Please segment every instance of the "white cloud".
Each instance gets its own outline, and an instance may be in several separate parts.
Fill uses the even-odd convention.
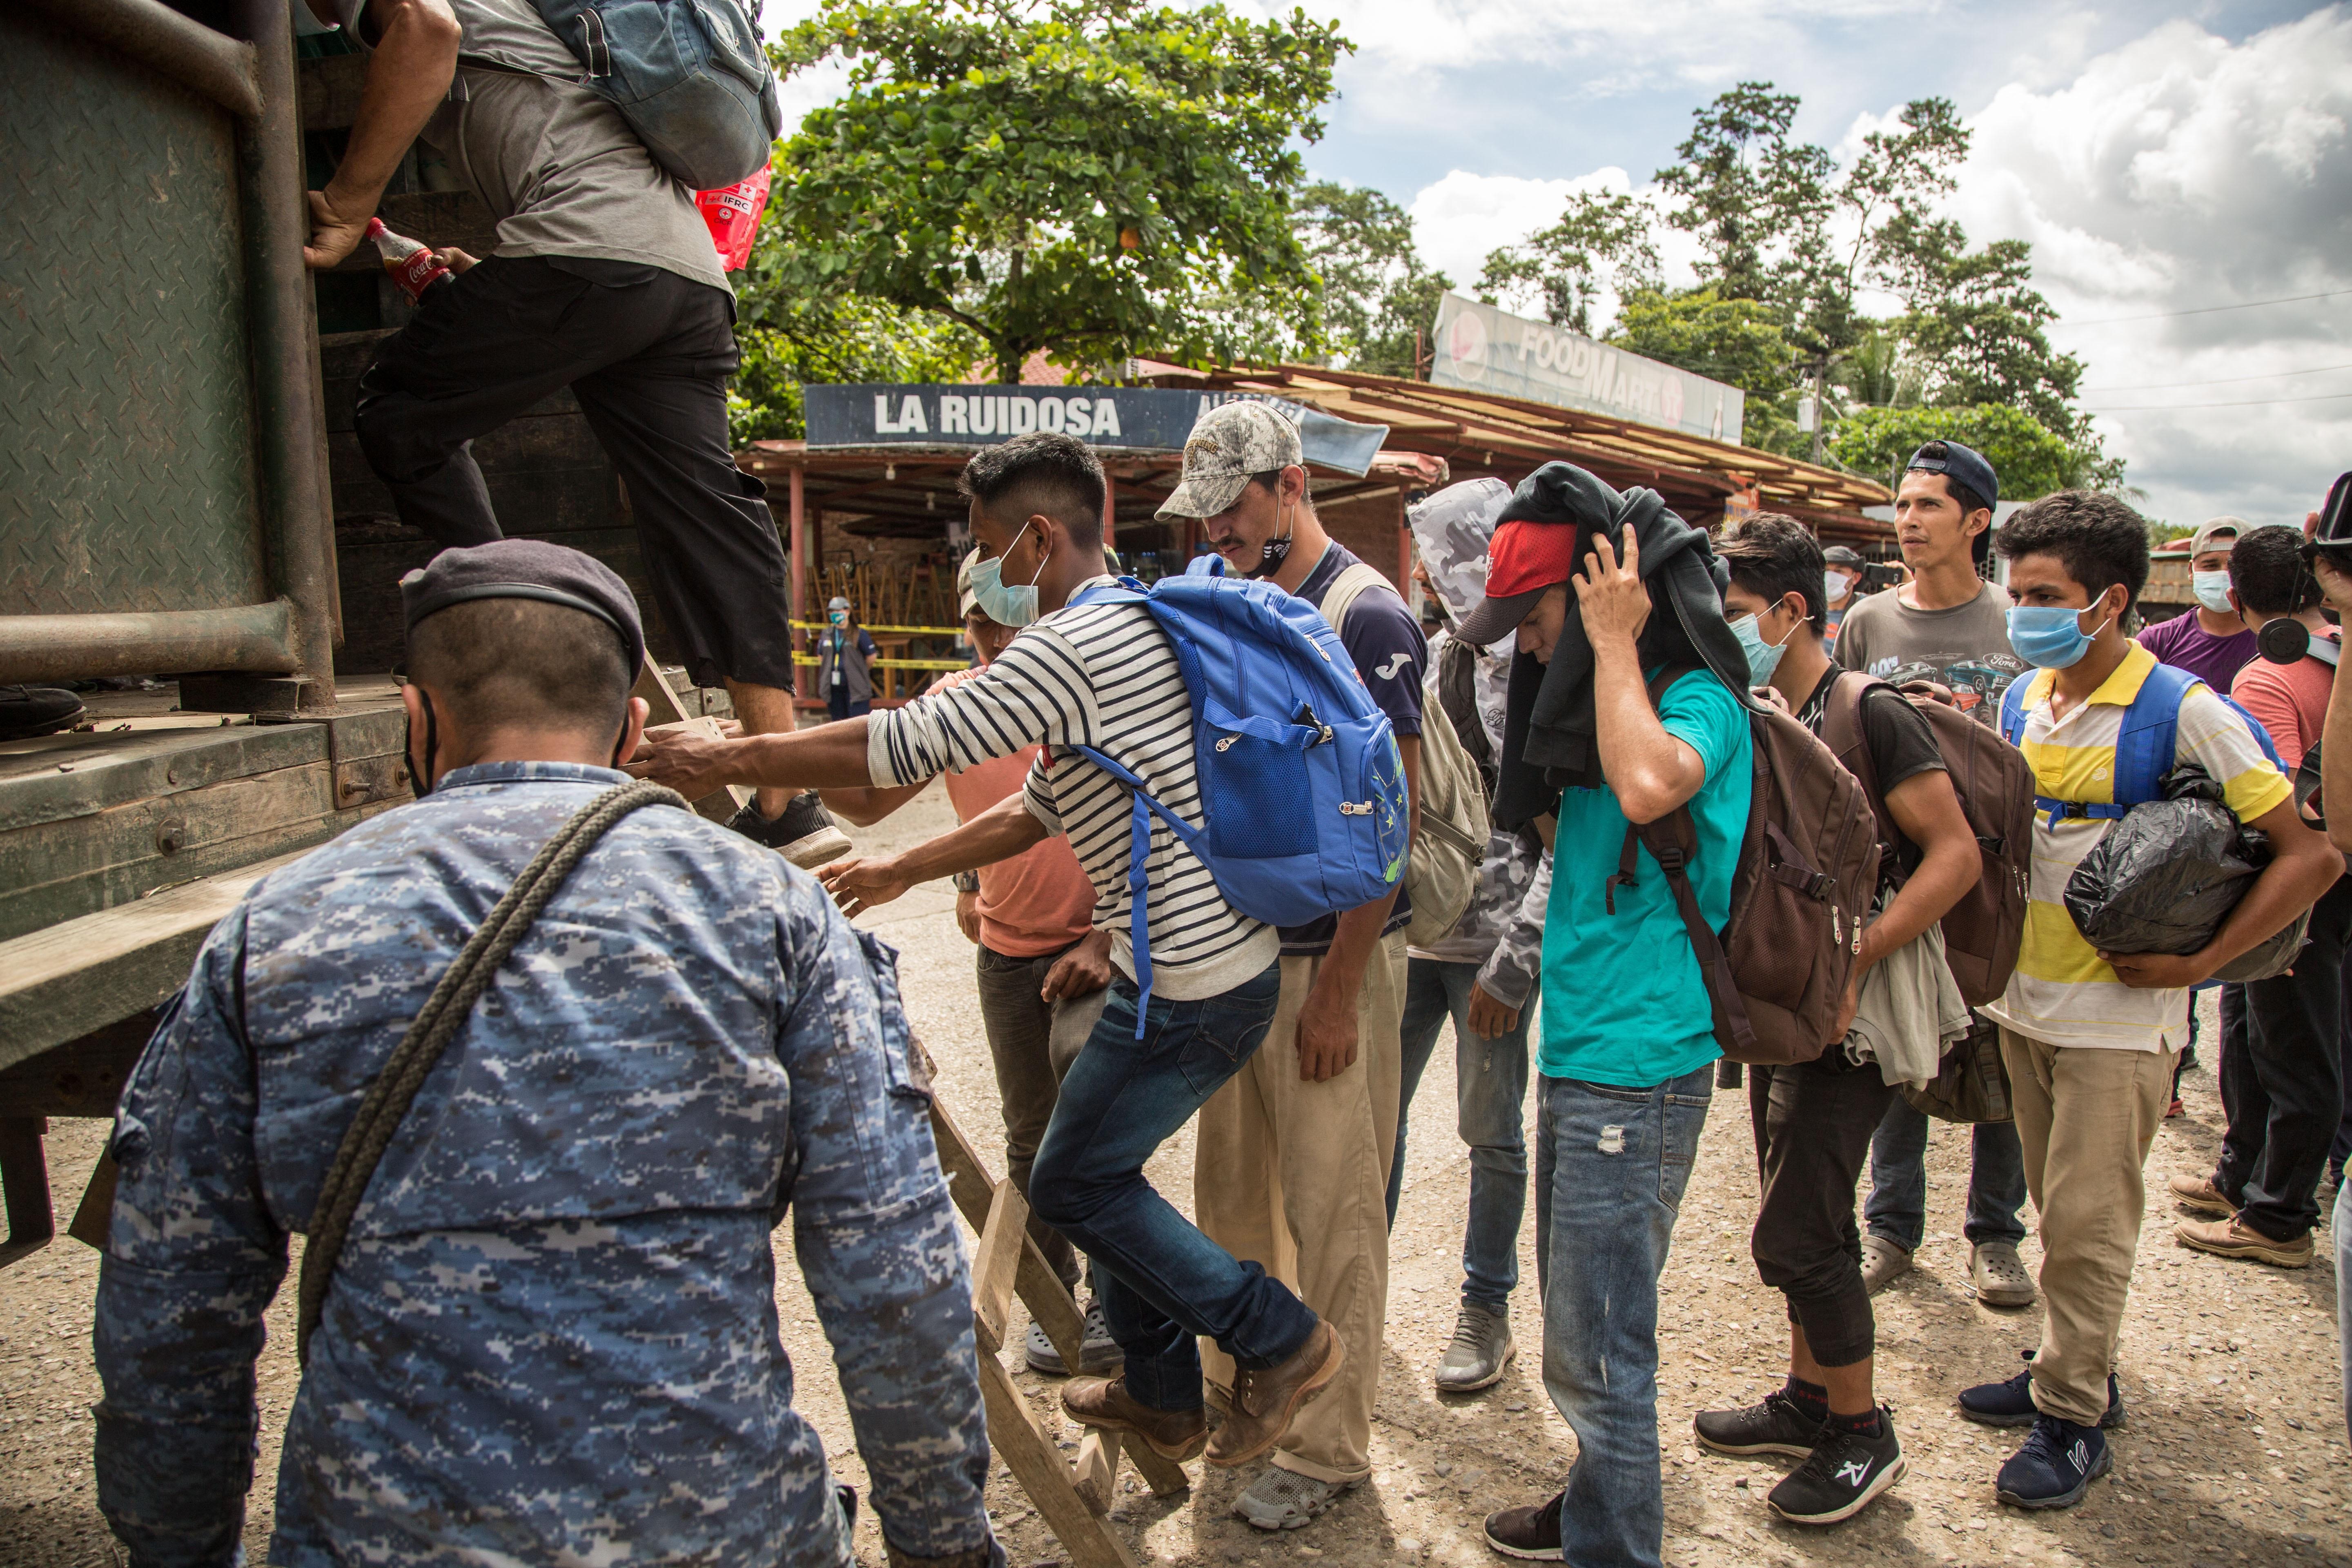
[[[1573,178],[1543,180],[1454,171],[1417,193],[1409,205],[1418,247],[1430,265],[1449,274],[1458,288],[1467,290],[1479,277],[1488,254],[1558,220],[1571,195],[1584,190],[1606,195],[1630,191],[1631,178],[1622,168],[1607,167]]]
[[[2013,236],[2033,243],[2037,283],[2063,313],[2053,339],[2084,357],[2090,404],[2155,513],[2180,523],[2225,510],[2267,521],[2297,521],[2336,471],[2352,463],[2352,400],[2263,402],[2352,391],[2352,374],[2277,375],[2352,361],[2352,298],[2217,311],[2208,308],[2352,288],[2352,11],[2337,5],[2232,43],[2188,22],[2171,22],[2088,62],[2071,80],[2044,90],[2011,84],[1973,118],[1976,143],[1951,206],[1977,241]],[[2187,310],[2155,321],[2112,320]]]

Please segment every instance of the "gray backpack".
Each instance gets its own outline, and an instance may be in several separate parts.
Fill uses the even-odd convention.
[[[782,123],[777,87],[754,24],[736,0],[533,0],[540,16],[582,62],[586,86],[615,106],[665,171],[694,191],[717,189],[747,178],[767,164]]]

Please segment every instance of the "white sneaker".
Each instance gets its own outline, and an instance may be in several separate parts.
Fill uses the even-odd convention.
[[[1517,1352],[1506,1317],[1467,1301],[1460,1309],[1456,1329],[1433,1380],[1441,1392],[1465,1393],[1485,1389],[1499,1382]]]

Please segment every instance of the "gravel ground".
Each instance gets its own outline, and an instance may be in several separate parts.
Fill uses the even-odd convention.
[[[1663,1286],[1661,1339],[1668,1563],[1707,1565],[1876,1562],[2352,1564],[2345,1437],[2339,1412],[2332,1275],[2226,1262],[2178,1247],[2161,1187],[2170,1171],[2209,1167],[2221,1129],[2213,1078],[2200,1069],[2184,1083],[2188,1116],[2166,1124],[2147,1167],[2151,1195],[2120,1361],[2130,1424],[2116,1436],[2117,1468],[2074,1511],[2028,1517],[1994,1503],[1991,1478],[2017,1439],[1958,1420],[1950,1396],[1960,1384],[2010,1375],[2038,1338],[2041,1311],[1979,1308],[1966,1289],[1967,1247],[1958,1233],[1966,1178],[1966,1140],[1941,1129],[1930,1146],[1930,1233],[1915,1270],[1878,1299],[1880,1386],[1908,1452],[1908,1475],[1861,1518],[1823,1532],[1775,1523],[1761,1499],[1787,1461],[1747,1462],[1703,1455],[1689,1443],[1689,1417],[1701,1407],[1751,1401],[1780,1379],[1786,1339],[1780,1298],[1758,1284],[1745,1243],[1757,1188],[1744,1102],[1717,1096]],[[1471,1398],[1439,1397],[1428,1379],[1452,1328],[1468,1164],[1451,1133],[1450,1074],[1440,1058],[1415,1103],[1404,1200],[1392,1250],[1391,1306],[1371,1483],[1301,1532],[1265,1536],[1229,1516],[1231,1499],[1255,1474],[1209,1473],[1187,1499],[1124,1495],[1113,1513],[1144,1563],[1206,1564],[1312,1558],[1348,1563],[1493,1563],[1477,1529],[1489,1510],[1539,1500],[1560,1484],[1575,1444],[1542,1392],[1530,1239],[1512,1321],[1524,1353],[1499,1385]],[[0,1568],[123,1563],[95,1506],[89,1409],[100,1395],[89,1342],[97,1254],[63,1239],[0,1270]],[[961,1120],[993,1163],[1002,1161],[993,1082],[981,1031],[970,959],[943,883],[867,919],[901,953],[907,1001]],[[792,1263],[788,1229],[780,1248],[778,1305],[801,1395],[845,1479],[864,1482],[822,1335]],[[252,1560],[265,1561],[279,1435],[295,1386],[289,1288],[274,1309],[259,1382],[264,1436],[247,1538]],[[1014,1568],[1062,1561],[1058,1546],[1001,1466],[989,1497]],[[60,1208],[68,1214],[101,1144],[103,1123],[56,1122],[49,1152]],[[859,842],[878,850],[931,836],[953,822],[937,789]],[[1176,1203],[1190,1200],[1190,1135],[1164,1149],[1150,1173]],[[1018,1380],[1042,1414],[1058,1421],[1052,1384],[1023,1372]],[[859,1525],[860,1555],[878,1565],[882,1547],[869,1514]]]

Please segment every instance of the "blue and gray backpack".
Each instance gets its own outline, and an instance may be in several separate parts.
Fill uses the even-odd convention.
[[[534,0],[540,16],[583,63],[585,85],[616,107],[662,168],[693,191],[713,190],[746,179],[767,164],[782,123],[777,86],[755,26],[737,0]]]
[[[1278,926],[1295,926],[1371,901],[1401,883],[1409,847],[1409,800],[1402,756],[1388,716],[1373,701],[1339,640],[1314,605],[1268,581],[1205,575],[1163,578],[1148,588],[1131,577],[1079,591],[1071,603],[1140,603],[1171,640],[1191,700],[1203,827],[1196,830],[1151,796],[1135,773],[1095,747],[1075,749],[1127,787],[1133,800],[1129,859],[1130,931],[1139,988],[1147,1000],[1152,988],[1145,906],[1151,819],[1156,815],[1209,869],[1227,904],[1246,916]]]
[[[2203,683],[2191,672],[2160,662],[2154,667],[2124,715],[2116,752],[2112,804],[2062,801],[2036,795],[2033,802],[2053,827],[2067,817],[2121,820],[2134,805],[2164,799],[2163,781],[2174,767],[2179,705],[2191,687]],[[2025,698],[2029,678],[2012,679],[2001,700],[2000,731],[2011,746],[2021,744],[2026,723]],[[2214,694],[2238,715],[2272,763],[2284,771],[2274,745],[2263,724],[2231,698],[2218,691]]]

